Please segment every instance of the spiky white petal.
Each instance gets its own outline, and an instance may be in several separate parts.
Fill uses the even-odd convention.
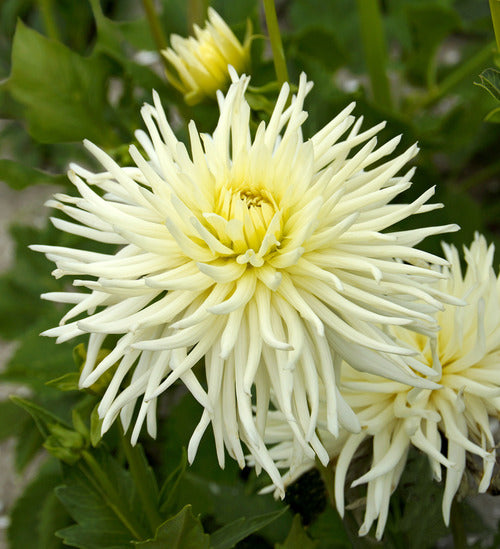
[[[102,254],[59,247],[35,246],[57,264],[54,276],[74,275],[74,286],[88,289],[91,293],[49,294],[46,298],[75,304],[58,326],[44,333],[64,341],[85,333],[90,334],[88,354],[80,379],[81,388],[90,386],[113,366],[119,365],[98,409],[105,431],[119,415],[126,428],[135,416],[134,441],[144,420],[154,437],[156,398],[180,379],[205,409],[188,449],[191,461],[207,425],[213,427],[219,461],[224,464],[224,448],[243,466],[242,441],[282,492],[283,481],[263,439],[270,404],[282,413],[303,454],[328,463],[328,452],[316,434],[321,390],[327,397],[325,429],[337,436],[340,424],[353,431],[359,430],[359,422],[336,388],[342,357],[357,368],[427,389],[437,385],[421,376],[431,371],[426,364],[410,356],[416,352],[403,340],[388,336],[388,325],[433,334],[436,327],[431,313],[442,306],[443,294],[425,283],[443,277],[441,271],[429,269],[424,261],[444,261],[412,247],[426,235],[453,230],[455,226],[423,228],[417,231],[381,232],[403,218],[428,210],[432,189],[410,204],[396,204],[391,201],[411,184],[412,169],[402,176],[396,175],[418,150],[414,146],[390,160],[379,162],[396,149],[399,138],[377,148],[375,135],[381,126],[362,132],[360,120],[354,121],[352,104],[312,138],[304,142],[301,127],[307,115],[302,106],[311,85],[302,74],[297,93],[286,106],[290,87],[284,84],[268,125],[261,123],[252,139],[250,132],[250,108],[243,95],[250,79],[233,74],[234,82],[225,97],[219,93],[220,117],[213,135],[199,134],[193,121],[189,124],[191,151],[174,137],[156,93],[153,106],[147,105],[141,110],[150,136],[138,135],[150,158],[144,158],[133,145],[129,151],[137,166],[123,168],[90,142],[85,145],[106,169],[97,175],[75,165],[68,174],[81,196],[56,195],[50,204],[75,221],[53,220],[60,229],[99,241],[123,245],[117,253]],[[111,334],[120,336],[108,358],[97,364],[97,351]],[[204,358],[204,380],[194,376],[193,367]],[[133,413],[137,402],[141,403],[137,417]]]

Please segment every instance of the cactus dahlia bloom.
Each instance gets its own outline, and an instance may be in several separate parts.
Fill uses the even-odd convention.
[[[192,461],[203,432],[212,424],[219,463],[224,464],[224,446],[242,467],[245,462],[241,441],[282,491],[282,479],[262,439],[270,406],[282,411],[297,441],[307,454],[328,463],[329,457],[316,433],[321,384],[327,396],[326,429],[337,435],[339,422],[351,430],[359,430],[359,422],[338,393],[336,379],[342,357],[358,368],[421,387],[436,386],[422,377],[433,370],[411,356],[416,351],[387,335],[387,326],[400,325],[426,333],[436,328],[430,312],[441,307],[440,292],[422,283],[446,276],[423,265],[421,261],[447,262],[412,247],[425,236],[456,228],[452,226],[384,233],[379,232],[410,215],[436,208],[425,204],[432,189],[410,204],[388,203],[411,185],[412,168],[402,176],[395,175],[416,153],[415,145],[392,159],[380,162],[398,146],[398,137],[377,149],[375,136],[383,124],[361,132],[361,121],[351,116],[352,104],[309,140],[304,141],[300,127],[307,117],[302,105],[311,85],[302,74],[297,94],[287,107],[290,86],[284,84],[269,123],[261,123],[252,139],[250,131],[250,107],[243,97],[250,78],[235,78],[226,96],[219,92],[220,119],[212,135],[199,135],[194,122],[189,123],[190,149],[176,139],[156,93],[153,106],[147,105],[141,110],[150,135],[137,134],[148,158],[144,158],[134,145],[129,149],[136,166],[121,167],[95,145],[85,143],[106,170],[96,174],[74,165],[68,174],[81,196],[56,195],[49,204],[75,220],[52,219],[57,228],[102,242],[120,245],[119,252],[101,253],[52,246],[35,246],[57,265],[54,276],[77,276],[73,284],[91,291],[47,294],[46,299],[75,304],[57,327],[44,333],[64,341],[82,334],[90,334],[87,357],[81,374],[80,387],[89,387],[113,366],[118,365],[98,408],[105,432],[119,414],[126,429],[134,416],[132,439],[136,440],[144,420],[154,437],[156,398],[180,379],[205,409],[187,450]],[[96,355],[111,333],[119,336],[110,354],[99,362]],[[204,358],[202,379],[193,373],[193,367]]]
[[[183,94],[186,102],[191,105],[196,104],[206,97],[214,97],[219,89],[226,90],[230,82],[228,67],[229,64],[241,75],[248,67],[250,60],[251,28],[247,27],[247,32],[243,46],[238,40],[229,27],[213,8],[208,8],[208,20],[204,29],[194,25],[195,37],[183,38],[178,35],[172,35],[170,39],[172,47],[162,51],[163,56],[167,59],[174,71],[167,70],[167,77],[171,84]]]
[[[344,484],[347,471],[357,449],[366,438],[372,443],[372,464],[370,470],[351,485],[367,484],[366,513],[359,535],[366,535],[377,518],[376,537],[382,537],[388,513],[390,497],[397,485],[406,463],[408,450],[412,445],[427,454],[435,478],[440,481],[442,467],[447,468],[442,507],[445,524],[449,523],[451,505],[465,471],[467,451],[483,460],[483,474],[477,490],[484,492],[490,484],[496,455],[495,443],[489,421],[489,417],[500,418],[500,277],[496,277],[492,267],[493,246],[487,247],[484,237],[476,235],[470,249],[465,249],[466,273],[462,276],[459,255],[454,247],[444,246],[446,255],[451,264],[449,271],[450,277],[441,281],[441,290],[464,299],[469,304],[464,307],[447,306],[437,317],[441,330],[434,341],[415,333],[394,328],[396,334],[419,351],[421,359],[435,369],[433,380],[441,384],[442,389],[416,389],[400,383],[357,371],[345,364],[342,375],[342,395],[360,420],[362,431],[356,434],[344,432],[335,440],[323,429],[319,430],[320,437],[332,457],[336,458],[335,473],[335,499],[340,514],[344,513]],[[315,465],[293,442],[293,435],[280,412],[273,412],[266,431],[266,441],[277,445],[270,451],[278,467],[289,468],[284,480],[287,484]],[[318,424],[326,423],[326,406],[322,400]],[[442,441],[444,436],[447,448],[445,456]]]

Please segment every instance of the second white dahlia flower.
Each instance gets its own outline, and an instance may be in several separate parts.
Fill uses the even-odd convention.
[[[126,428],[134,417],[132,440],[136,440],[145,419],[150,435],[156,435],[156,398],[180,379],[205,409],[187,450],[192,461],[204,431],[212,423],[219,463],[224,465],[224,448],[243,466],[245,462],[242,442],[282,491],[282,480],[263,439],[268,411],[271,405],[283,413],[296,441],[307,455],[328,463],[329,455],[316,434],[321,385],[327,397],[326,429],[336,436],[339,422],[351,431],[359,430],[359,421],[338,393],[337,376],[342,357],[360,369],[418,386],[434,388],[435,384],[423,378],[432,369],[412,357],[414,350],[387,335],[386,327],[396,325],[431,334],[436,327],[431,313],[441,307],[441,292],[423,284],[446,275],[428,268],[426,262],[447,263],[413,246],[428,235],[456,229],[454,225],[388,233],[381,232],[405,218],[440,206],[425,204],[435,191],[431,189],[410,204],[396,204],[391,201],[410,186],[413,168],[398,176],[403,166],[417,153],[416,145],[383,163],[399,144],[398,137],[378,148],[375,136],[383,124],[364,131],[351,114],[352,104],[310,139],[304,140],[301,127],[307,116],[302,103],[311,86],[303,74],[296,94],[288,107],[289,86],[284,84],[269,123],[261,123],[253,138],[250,131],[250,108],[244,97],[249,78],[235,78],[226,96],[219,93],[220,118],[213,135],[199,134],[193,121],[189,125],[190,149],[176,139],[157,96],[141,110],[149,135],[137,133],[147,158],[134,145],[129,149],[136,166],[122,168],[92,143],[85,144],[106,170],[96,174],[74,165],[68,175],[81,196],[57,195],[49,204],[73,220],[52,219],[58,229],[121,247],[118,252],[103,253],[49,246],[34,246],[57,264],[54,276],[75,276],[74,285],[91,291],[45,294],[46,299],[75,304],[58,326],[44,333],[64,341],[82,334],[90,334],[87,359],[80,377],[80,387],[89,387],[114,365],[118,365],[98,408],[105,432],[119,414]],[[120,336],[109,355],[97,364],[96,356],[110,334]],[[203,378],[195,376],[192,368],[204,358]]]
[[[377,539],[382,537],[388,515],[391,494],[397,486],[406,464],[408,452],[412,445],[427,454],[435,479],[441,480],[442,468],[446,470],[442,508],[445,524],[449,523],[451,505],[466,469],[466,453],[477,456],[483,461],[483,473],[478,488],[479,492],[485,492],[490,484],[496,456],[495,444],[490,418],[500,419],[500,278],[493,271],[493,246],[488,247],[484,237],[476,235],[471,247],[465,249],[466,273],[462,275],[459,255],[453,246],[444,246],[446,256],[450,262],[449,277],[440,282],[441,290],[466,301],[466,307],[448,306],[436,315],[441,328],[435,340],[395,327],[394,332],[420,352],[421,358],[435,369],[434,379],[442,386],[436,390],[420,389],[358,371],[344,363],[341,380],[343,396],[358,417],[362,427],[361,433],[347,433],[344,429],[336,440],[324,428],[319,430],[319,435],[330,454],[335,472],[335,498],[339,513],[344,514],[344,485],[348,469],[360,445],[367,440],[372,448],[372,467],[351,485],[367,484],[366,511],[359,535],[367,534],[375,520]],[[268,444],[276,444],[270,452],[278,467],[289,469],[283,478],[287,484],[315,465],[294,442],[293,434],[280,412],[272,412],[265,438]],[[326,425],[326,404],[322,399],[318,423]]]

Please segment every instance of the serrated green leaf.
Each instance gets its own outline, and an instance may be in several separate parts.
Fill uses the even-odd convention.
[[[206,436],[201,441],[195,460],[182,476],[176,489],[176,504],[181,507],[191,503],[194,514],[212,515],[219,525],[227,524],[245,516],[253,516],[283,510],[283,503],[275,500],[271,494],[265,495],[257,495],[258,487],[252,488],[249,483],[242,482],[240,469],[233,460],[228,460],[223,471],[218,465],[212,437]],[[201,412],[199,404],[190,395],[186,395],[169,415],[168,421],[160,422],[158,435],[159,452],[163,457],[163,474],[168,475],[178,467],[181,459],[182,448],[187,447],[191,434],[196,426]],[[260,535],[273,543],[284,539],[289,531],[292,518],[291,513],[286,512],[271,525],[263,528]],[[261,487],[268,482],[263,479]]]
[[[58,502],[54,500],[54,487],[62,481],[60,471],[56,461],[52,460],[43,465],[35,479],[28,484],[20,498],[16,502],[11,512],[11,520],[8,531],[9,549],[24,549],[28,548],[45,549],[58,549],[62,547],[62,543],[54,536],[54,530],[68,524],[69,518]]]
[[[78,141],[87,138],[100,143],[110,143],[114,141],[114,134],[107,118],[109,114],[106,110],[107,76],[108,68],[104,59],[97,56],[85,58],[70,50],[61,43],[48,39],[26,26],[19,20],[17,25],[12,48],[12,68],[11,75],[7,83],[8,89],[15,100],[24,105],[30,133],[37,140],[44,143],[52,143]]]
[[[84,549],[101,549],[129,545],[131,541],[147,539],[149,529],[145,526],[144,513],[137,496],[136,489],[129,474],[107,451],[98,449],[86,453],[83,460],[79,461],[77,466],[64,466],[64,485],[56,487],[56,495],[77,524],[56,533],[67,544]]]
[[[495,69],[489,68],[482,72],[479,76],[480,82],[475,82],[475,84],[485,89],[498,101],[500,101],[500,71]]]
[[[286,539],[283,543],[279,543],[275,545],[275,549],[313,549],[318,546],[318,542],[311,539],[304,530],[300,516],[297,514],[294,518],[290,531]]]
[[[168,547],[170,549],[209,549],[210,536],[204,533],[201,523],[193,514],[189,504],[176,515],[166,521],[158,527],[155,537],[152,539],[134,544],[138,547],[146,549],[164,549]]]
[[[287,512],[288,508],[284,507],[283,509],[274,512],[256,516],[249,518],[243,517],[234,521],[218,530],[211,535],[211,549],[231,549],[240,541],[246,538],[250,535],[260,530]]]
[[[12,188],[16,190],[20,190],[32,185],[43,183],[46,184],[56,184],[61,185],[67,183],[67,176],[63,174],[51,174],[25,165],[9,159],[0,159],[0,181],[4,182]]]

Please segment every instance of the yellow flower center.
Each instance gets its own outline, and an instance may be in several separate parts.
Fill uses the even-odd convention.
[[[263,262],[263,256],[280,244],[278,238],[281,231],[281,225],[278,206],[273,196],[265,187],[244,182],[236,184],[231,182],[222,186],[216,197],[213,213],[226,222],[217,229],[217,236],[224,245],[232,249],[237,256],[237,261],[243,263],[249,262],[255,266],[260,266]]]

